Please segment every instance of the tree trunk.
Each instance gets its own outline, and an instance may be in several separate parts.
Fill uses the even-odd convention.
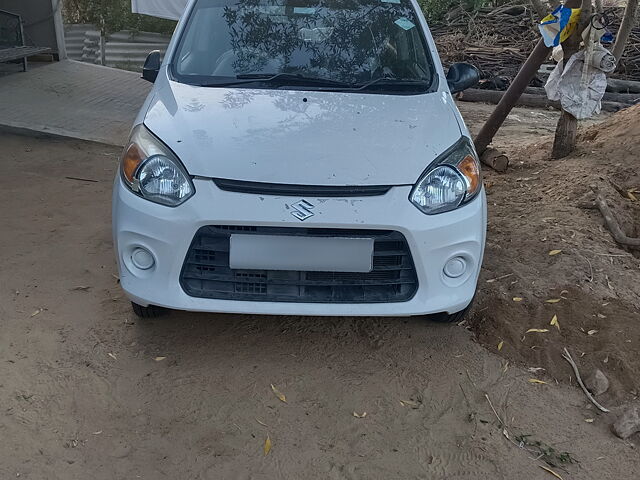
[[[623,17],[612,52],[618,62],[622,56],[624,50],[635,21],[636,12],[638,4],[638,0],[628,0]]]
[[[602,0],[595,0],[595,12],[598,13],[602,13],[603,11],[603,7]]]
[[[541,65],[549,56],[551,49],[545,45],[543,39],[540,39],[533,50],[504,94],[494,110],[477,135],[474,140],[475,147],[479,155],[482,155],[491,142],[498,131],[524,91],[537,72]]]
[[[575,150],[577,134],[577,120],[573,115],[563,110],[557,125],[551,156],[552,159],[560,159],[566,157]],[[582,0],[582,9],[578,26],[572,35],[562,44],[563,48],[563,64],[566,65],[571,56],[578,51],[581,39],[581,33],[588,24],[590,20],[591,12],[591,0]]]
[[[101,17],[101,21],[100,38],[99,42],[100,54],[100,64],[105,67],[106,63],[106,34],[105,23],[104,18]]]
[[[545,45],[543,39],[540,39],[512,82],[500,101],[475,138],[474,142],[477,153],[481,155],[492,141],[495,135],[514,106],[526,88],[537,72],[543,62],[548,59],[551,49]],[[576,8],[580,6],[580,0],[566,0],[566,6],[572,8]]]
[[[530,0],[533,7],[538,17],[538,21],[545,17],[548,13],[548,9],[541,0]]]
[[[560,159],[566,157],[574,151],[576,143],[577,131],[577,119],[572,115],[566,111],[562,110],[561,116],[558,122],[555,135],[552,153],[552,159]]]

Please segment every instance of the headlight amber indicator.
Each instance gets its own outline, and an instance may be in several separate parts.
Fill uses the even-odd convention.
[[[132,143],[125,152],[122,158],[122,171],[123,175],[129,184],[133,184],[134,180],[134,176],[137,169],[142,162],[143,161],[143,157],[138,146],[134,143]]]
[[[477,160],[471,155],[467,155],[463,160],[458,163],[457,168],[467,181],[467,192],[468,196],[473,196],[479,190],[481,183],[480,171]]]

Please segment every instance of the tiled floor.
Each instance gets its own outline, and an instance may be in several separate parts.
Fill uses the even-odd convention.
[[[67,60],[32,68],[27,73],[19,72],[0,76],[0,125],[72,137],[115,145],[123,145],[136,115],[152,86],[136,73]]]

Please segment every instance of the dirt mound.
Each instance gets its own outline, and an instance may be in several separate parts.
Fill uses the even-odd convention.
[[[591,186],[596,187],[612,209],[615,217],[627,235],[637,237],[640,231],[640,189],[640,106],[635,106],[610,117],[606,122],[581,131],[578,150],[571,156],[559,161],[549,161],[553,136],[544,136],[535,144],[517,145],[517,139],[499,144],[510,156],[513,166],[506,175],[486,172],[489,211],[489,230],[484,269],[480,282],[478,303],[470,322],[481,341],[495,351],[501,343],[501,354],[532,369],[532,377],[575,383],[570,367],[561,357],[562,348],[568,347],[586,374],[598,367],[611,379],[611,388],[603,397],[603,402],[615,406],[637,395],[640,385],[636,373],[640,368],[638,349],[640,341],[640,251],[630,250],[616,243],[604,225],[603,216],[593,203],[595,196]]]
[[[588,143],[594,153],[607,154],[613,153],[625,155],[632,153],[632,149],[637,150],[640,146],[640,104],[621,111],[610,117],[604,123],[592,126],[584,130],[580,136],[579,140],[579,144]],[[640,164],[637,155],[631,155],[630,162],[635,162],[636,167]]]

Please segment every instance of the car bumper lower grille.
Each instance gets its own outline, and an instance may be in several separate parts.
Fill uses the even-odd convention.
[[[403,235],[397,231],[264,227],[242,226],[205,226],[198,230],[188,251],[180,276],[180,283],[187,296],[225,300],[311,303],[372,303],[409,301],[418,289],[417,275],[408,245]],[[230,235],[234,233],[242,234],[322,236],[339,237],[365,237],[374,239],[373,266],[372,271],[364,273],[301,271],[251,270],[230,269],[229,264]]]

